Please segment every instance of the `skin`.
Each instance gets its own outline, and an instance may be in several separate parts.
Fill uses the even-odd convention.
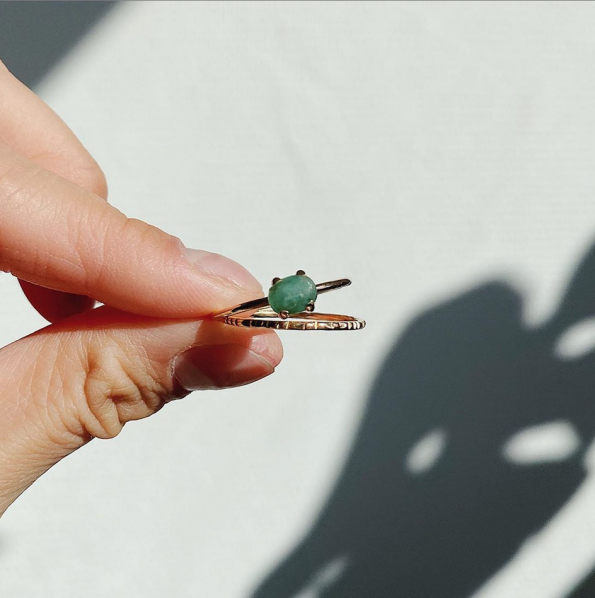
[[[107,183],[101,168],[60,118],[0,63],[0,269],[17,276],[28,301],[53,324],[0,350],[0,517],[19,495],[55,463],[94,438],[114,438],[127,422],[152,415],[170,400],[186,396],[191,390],[237,387],[271,374],[282,357],[282,347],[273,331],[240,329],[209,321],[208,316],[228,306],[262,296],[262,287],[242,266],[220,255],[186,249],[180,240],[146,223],[127,217],[107,202]],[[95,299],[105,305],[94,310]]]

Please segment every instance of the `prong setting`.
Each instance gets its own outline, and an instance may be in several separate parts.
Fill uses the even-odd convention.
[[[313,301],[309,302],[305,309],[306,312],[313,312],[315,307],[315,305]]]
[[[280,318],[283,319],[287,319],[289,316],[289,312],[286,310],[282,310],[279,314]]]
[[[295,314],[305,312],[308,305],[316,300],[317,294],[317,290],[316,285],[312,279],[305,275],[304,270],[298,270],[297,274],[288,276],[284,278],[274,278],[267,297],[269,305],[278,315],[285,311],[289,314],[285,318]]]
[[[272,285],[274,285],[282,279],[278,277],[274,277],[272,280]]]

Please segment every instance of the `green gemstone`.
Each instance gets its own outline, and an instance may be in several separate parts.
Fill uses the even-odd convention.
[[[269,304],[275,312],[287,311],[290,315],[304,311],[309,303],[315,301],[317,294],[316,286],[312,279],[303,275],[293,275],[281,279],[270,288],[268,295]]]

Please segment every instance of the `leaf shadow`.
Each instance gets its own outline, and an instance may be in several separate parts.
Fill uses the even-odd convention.
[[[359,598],[363,597],[456,598],[470,595],[503,567],[530,536],[545,527],[586,478],[584,451],[595,436],[595,353],[591,349],[565,360],[555,351],[559,340],[571,326],[595,315],[595,246],[579,265],[556,315],[538,328],[529,328],[522,322],[522,298],[514,288],[501,281],[488,282],[418,315],[395,342],[377,376],[355,440],[342,471],[324,507],[302,541],[275,567],[252,594],[253,598]],[[502,448],[521,431],[560,421],[580,439],[575,450],[554,458],[513,463]]]

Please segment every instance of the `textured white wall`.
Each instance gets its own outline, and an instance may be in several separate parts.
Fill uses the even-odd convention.
[[[421,310],[493,277],[510,279],[526,293],[525,320],[535,325],[556,309],[560,294],[595,233],[595,153],[594,6],[568,3],[242,3],[139,2],[120,5],[47,77],[39,92],[84,141],[108,174],[111,203],[180,237],[189,246],[221,252],[243,263],[264,283],[302,267],[318,281],[347,276],[355,282],[350,289],[324,296],[317,307],[366,317],[366,331],[349,334],[282,334],[287,355],[275,375],[253,386],[223,392],[197,394],[168,406],[156,417],[130,425],[112,442],[95,441],[50,471],[6,513],[0,534],[0,592],[3,597],[201,596],[223,598],[246,597],[309,527],[340,471],[376,372],[401,330]],[[595,564],[595,476],[588,478],[554,523],[540,533],[476,595],[487,597],[557,598]],[[3,275],[0,341],[8,342],[44,324],[21,299],[15,280]]]

